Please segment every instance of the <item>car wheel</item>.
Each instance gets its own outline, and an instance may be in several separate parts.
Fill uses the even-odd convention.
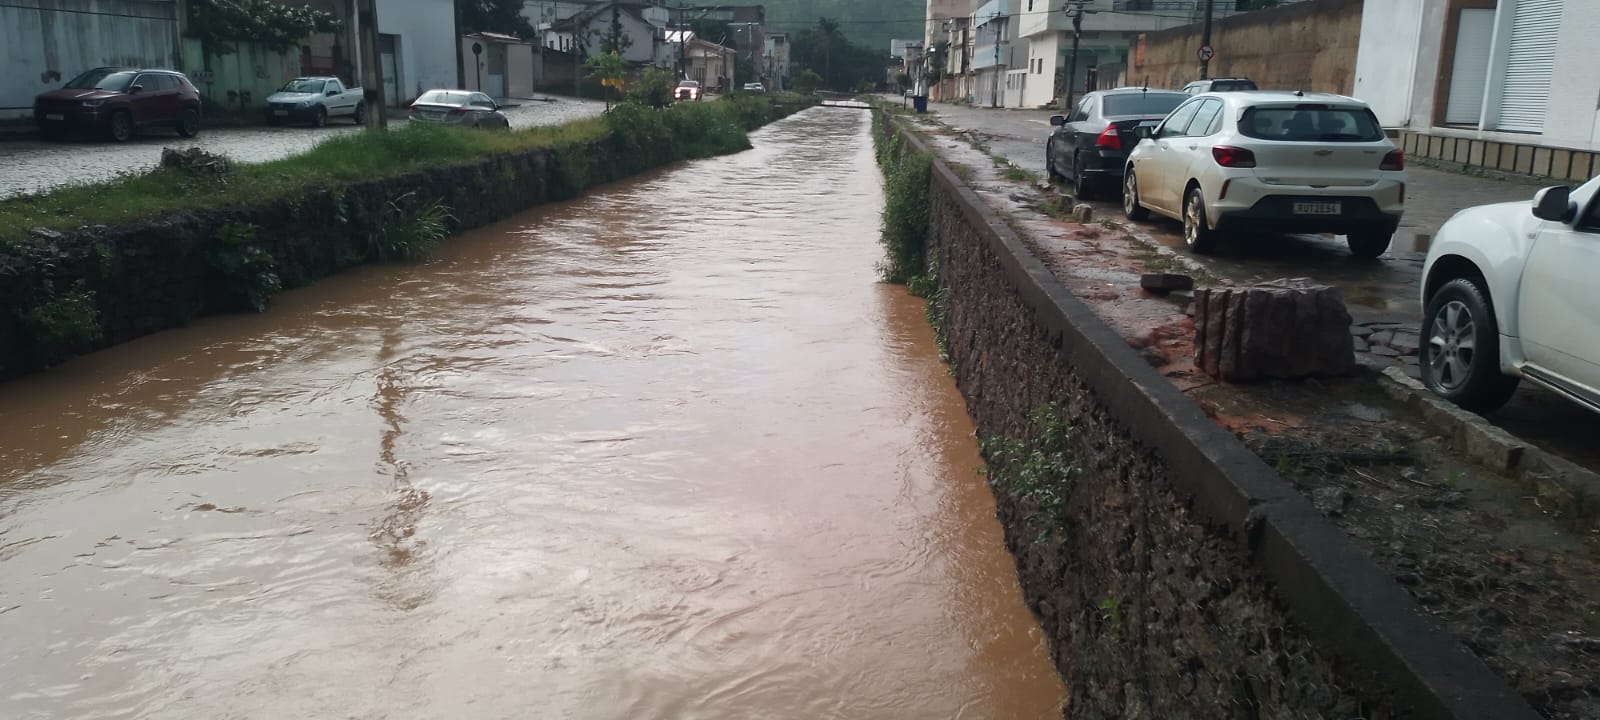
[[[1047,145],[1045,163],[1047,179],[1052,183],[1064,178],[1055,170],[1054,162],[1053,143],[1047,140]]]
[[[1185,198],[1183,215],[1184,235],[1186,244],[1191,251],[1200,254],[1209,254],[1215,250],[1216,242],[1216,232],[1209,227],[1202,192],[1197,185],[1191,189]]]
[[[200,130],[200,118],[199,113],[196,109],[190,108],[184,111],[177,129],[178,134],[185,138],[191,138],[197,135]]]
[[[1353,257],[1364,259],[1374,259],[1380,256],[1387,250],[1391,243],[1392,232],[1381,231],[1368,231],[1354,232],[1347,235],[1347,243]]]
[[[325,108],[318,108],[316,112],[314,113],[312,121],[313,126],[318,128],[325,127],[327,115]]]
[[[130,115],[125,111],[118,111],[112,117],[110,123],[110,137],[117,142],[125,142],[129,140],[133,137],[133,126]]]
[[[365,125],[365,114],[364,103],[358,103],[355,107],[353,115],[353,122],[357,125]]]
[[[1425,312],[1420,363],[1423,381],[1433,392],[1465,409],[1476,412],[1488,412],[1503,406],[1517,389],[1519,378],[1502,374],[1499,363],[1498,331],[1489,297],[1476,281],[1458,277],[1444,284],[1430,298]]]
[[[1073,167],[1074,175],[1073,188],[1074,186],[1074,195],[1080,200],[1088,200],[1092,199],[1093,190],[1091,182],[1083,171],[1081,160],[1075,160]]]
[[[1149,218],[1149,211],[1139,204],[1139,194],[1137,176],[1131,166],[1126,169],[1123,184],[1123,207],[1125,215],[1128,219],[1135,221],[1143,221]]]

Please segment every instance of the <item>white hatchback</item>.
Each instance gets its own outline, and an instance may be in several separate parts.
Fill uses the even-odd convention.
[[[1244,229],[1289,233],[1333,233],[1346,235],[1352,255],[1374,259],[1386,250],[1402,216],[1405,193],[1404,155],[1387,137],[1370,108],[1359,100],[1338,95],[1291,92],[1224,92],[1198,95],[1178,107],[1152,131],[1143,131],[1124,172],[1124,210],[1130,219],[1141,220],[1151,211],[1183,221],[1185,240],[1192,251],[1202,253],[1214,250],[1220,232]]]

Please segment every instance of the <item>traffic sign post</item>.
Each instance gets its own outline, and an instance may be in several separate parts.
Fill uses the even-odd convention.
[[[1204,63],[1208,62],[1214,58],[1215,54],[1214,48],[1209,45],[1202,45],[1198,51],[1198,59]]]

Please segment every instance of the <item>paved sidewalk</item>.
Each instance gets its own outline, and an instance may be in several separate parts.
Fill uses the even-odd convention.
[[[1539,185],[1516,180],[1499,181],[1413,166],[1408,169],[1407,211],[1389,251],[1376,262],[1353,260],[1342,238],[1327,236],[1256,236],[1231,241],[1217,255],[1199,256],[1186,253],[1179,223],[1160,218],[1138,224],[1125,220],[1117,197],[1092,202],[1096,220],[1111,220],[1141,238],[1172,248],[1216,277],[1242,285],[1283,278],[1304,278],[1341,288],[1356,324],[1357,348],[1374,361],[1397,365],[1414,377],[1421,376],[1418,366],[1421,272],[1426,253],[1416,248],[1417,234],[1432,234],[1459,209],[1531,198]],[[1591,440],[1600,436],[1600,418],[1548,392],[1525,383],[1512,402],[1489,420],[1525,439],[1547,447],[1592,467],[1600,467],[1600,451]],[[929,113],[962,135],[970,133],[993,154],[1043,177],[1045,142],[1051,130],[1050,111],[988,109],[932,103]]]

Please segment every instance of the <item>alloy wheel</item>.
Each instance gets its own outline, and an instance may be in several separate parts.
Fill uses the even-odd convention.
[[[1476,323],[1469,308],[1459,300],[1451,300],[1441,307],[1434,317],[1430,327],[1428,340],[1429,350],[1428,362],[1438,385],[1446,391],[1456,391],[1465,385],[1469,378],[1476,350]]]
[[[1198,194],[1192,193],[1186,203],[1183,216],[1185,241],[1188,246],[1193,247],[1199,242],[1200,227],[1203,222]]]
[[[1123,202],[1125,214],[1132,214],[1138,209],[1138,190],[1136,177],[1130,169],[1125,175],[1124,183]]]

